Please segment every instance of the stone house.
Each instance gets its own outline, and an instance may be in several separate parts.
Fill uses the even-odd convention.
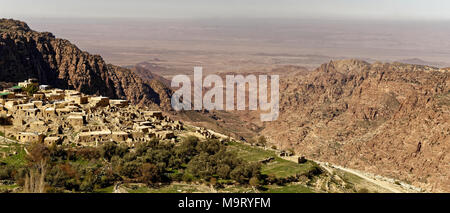
[[[95,107],[105,107],[109,105],[109,98],[107,97],[100,96],[98,97],[91,97],[89,101],[89,103]]]
[[[63,93],[46,93],[45,95],[47,100],[52,101],[59,101],[64,100],[65,96],[65,94]]]
[[[150,119],[154,120],[155,119],[160,120],[164,119],[164,117],[161,111],[148,111],[144,113],[144,117],[147,119]]]
[[[111,139],[116,142],[124,142],[129,138],[129,134],[125,132],[121,131],[119,132],[112,132],[112,134]]]
[[[43,117],[48,119],[49,118],[55,117],[56,116],[56,112],[55,108],[51,107],[47,108],[46,107],[43,111]]]
[[[48,90],[52,88],[50,85],[40,85],[39,88],[41,90]]]
[[[32,132],[20,132],[16,135],[16,139],[20,142],[22,143],[37,142],[42,143],[44,139],[44,135],[42,133]]]
[[[86,143],[95,142],[97,146],[100,141],[100,143],[110,141],[111,137],[111,131],[109,130],[104,130],[102,131],[83,132],[79,133],[79,142]]]
[[[7,108],[8,110],[12,110],[16,108],[14,107],[19,104],[18,103],[16,100],[8,100],[10,101],[6,101],[4,105],[6,109]]]
[[[33,95],[33,99],[38,100],[42,100],[40,101],[45,100],[45,96],[46,97],[44,93],[36,93],[34,94]]]
[[[72,114],[67,117],[68,122],[71,126],[75,128],[79,128],[83,126],[86,123],[85,118],[84,116],[80,115],[74,115]]]
[[[57,145],[61,144],[62,141],[60,137],[58,136],[52,136],[48,137],[45,137],[44,140],[44,144],[48,146]]]
[[[34,78],[28,78],[30,79],[23,81],[25,82],[19,82],[18,85],[19,86],[24,88],[29,86],[32,85],[37,87],[39,86],[38,79]]]
[[[122,107],[120,108],[128,106],[129,102],[126,100],[112,99],[114,100],[110,100],[110,105],[118,107]]]
[[[160,138],[161,139],[170,139],[175,138],[175,134],[171,131],[159,131],[161,132],[156,132],[156,137]]]
[[[15,94],[12,92],[4,92],[0,93],[0,99],[5,99],[3,100],[7,99],[11,99],[15,98]]]
[[[89,103],[88,102],[88,98],[87,96],[83,96],[80,94],[72,94],[70,95],[65,97],[65,98],[66,101],[70,101],[80,105],[85,104]]]

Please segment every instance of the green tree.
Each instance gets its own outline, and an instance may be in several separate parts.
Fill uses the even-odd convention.
[[[266,147],[267,143],[267,141],[266,137],[265,137],[261,135],[262,136],[259,136],[257,141],[259,142],[257,143],[264,147]]]
[[[39,88],[35,85],[31,84],[26,87],[22,90],[26,92],[28,96],[32,96],[34,94],[39,91]]]
[[[256,188],[260,186],[260,182],[258,178],[257,177],[253,177],[249,180],[249,184],[253,187],[257,187]]]
[[[140,169],[141,175],[141,181],[149,185],[161,181],[161,177],[157,167],[155,165],[148,163],[143,163]]]

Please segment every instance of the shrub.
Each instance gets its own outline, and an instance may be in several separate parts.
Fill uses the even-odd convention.
[[[141,165],[140,169],[141,177],[141,181],[149,185],[161,181],[161,177],[157,167],[154,165],[149,163],[145,163]]]
[[[23,91],[27,93],[28,96],[34,96],[32,95],[39,91],[39,88],[36,86],[31,84],[31,85],[26,86],[28,87],[23,88]]]

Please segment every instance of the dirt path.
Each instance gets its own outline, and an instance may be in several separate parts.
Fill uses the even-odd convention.
[[[378,175],[374,175],[369,173],[343,167],[324,162],[313,160],[321,166],[331,174],[334,170],[341,170],[355,175],[385,190],[381,190],[383,191],[395,193],[415,193],[423,191],[418,188],[396,180],[384,177]],[[298,156],[293,156],[289,157],[285,157],[285,159],[290,161],[297,162]]]

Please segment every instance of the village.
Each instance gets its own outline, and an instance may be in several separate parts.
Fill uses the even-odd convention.
[[[177,137],[181,137],[184,127],[182,122],[173,120],[166,116],[160,111],[151,111],[144,108],[131,105],[127,100],[110,99],[106,97],[91,95],[86,95],[74,90],[65,90],[53,88],[47,85],[39,85],[38,79],[29,79],[11,88],[4,89],[0,94],[0,115],[7,118],[11,123],[4,131],[6,138],[12,138],[23,144],[34,142],[44,143],[49,146],[54,145],[69,144],[73,146],[98,146],[105,142],[113,141],[119,143],[124,143],[131,147],[137,143],[149,141],[154,137],[164,140],[177,141]],[[194,134],[199,137],[208,138],[219,138],[206,129],[197,128]],[[25,90],[30,87],[38,88],[31,94]]]

